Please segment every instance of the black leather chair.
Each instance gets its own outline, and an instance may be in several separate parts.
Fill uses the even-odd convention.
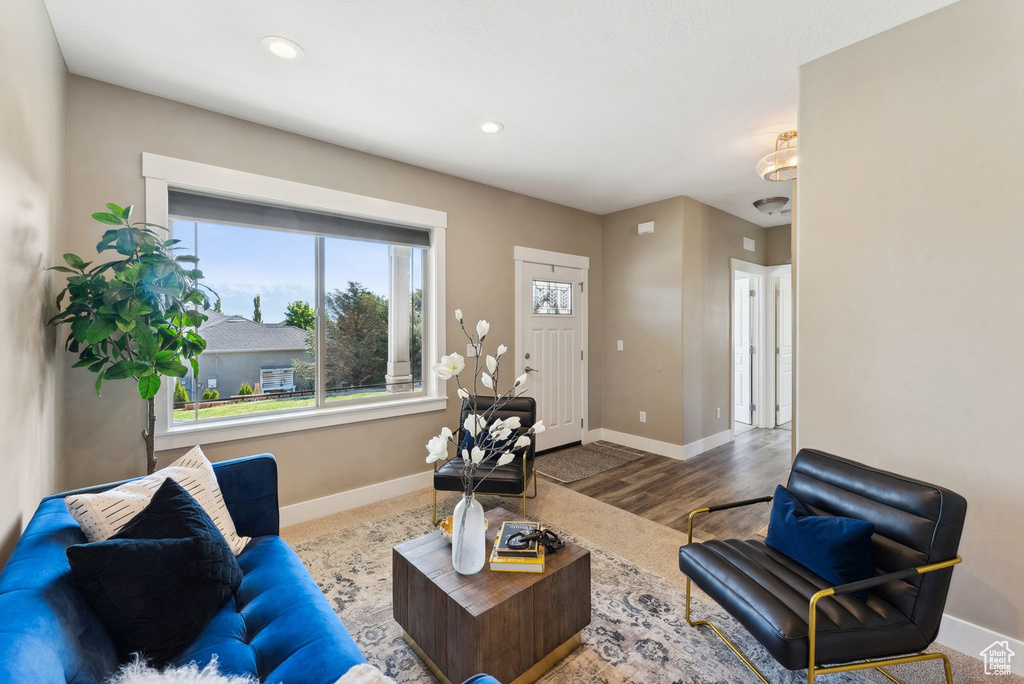
[[[531,435],[531,445],[516,453],[515,459],[508,464],[497,467],[492,473],[490,466],[480,468],[473,484],[479,484],[482,475],[487,475],[476,494],[521,498],[524,518],[526,514],[526,501],[537,496],[537,487],[534,466],[536,439]],[[434,463],[433,524],[438,524],[437,505],[437,491],[461,492],[463,488],[461,475],[463,461],[460,455],[440,465]],[[533,397],[517,397],[508,401],[490,416],[491,421],[516,416],[520,418],[520,434],[525,433],[536,421],[536,403]],[[478,412],[486,411],[494,404],[494,398],[481,396],[475,399]],[[468,401],[463,401],[459,425],[464,423],[470,412]],[[527,491],[531,479],[533,483],[533,493],[528,496]],[[464,430],[460,428],[457,436],[460,443],[464,435]]]
[[[873,522],[872,557],[876,577],[836,587],[759,540],[716,540],[692,544],[693,519],[700,514],[771,501],[771,496],[698,509],[690,513],[687,545],[680,548],[679,567],[686,576],[686,618],[689,625],[710,627],[765,684],[770,682],[716,626],[705,620],[690,619],[690,584],[691,580],[741,623],[783,667],[792,670],[807,668],[809,684],[818,675],[873,668],[898,683],[882,666],[937,659],[942,659],[948,684],[953,682],[948,660],[942,653],[922,653],[937,636],[954,565],[961,561],[957,553],[967,506],[966,499],[951,491],[811,449],[802,449],[794,461],[787,488],[816,514],[852,517]],[[868,589],[867,602],[856,598],[852,594]]]

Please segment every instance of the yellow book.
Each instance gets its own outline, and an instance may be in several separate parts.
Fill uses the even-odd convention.
[[[498,557],[496,553],[498,545],[498,541],[496,538],[490,558],[490,570],[498,572],[519,572],[540,573],[544,572],[544,567],[545,556],[543,547],[538,558],[512,558]]]

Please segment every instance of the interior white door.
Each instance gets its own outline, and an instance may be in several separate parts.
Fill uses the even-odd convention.
[[[781,276],[777,279],[776,298],[776,402],[777,408],[776,425],[782,425],[792,420],[793,362],[793,320],[792,316],[793,304],[792,281],[791,276]]]
[[[734,367],[733,372],[734,421],[749,425],[752,424],[752,413],[750,409],[752,401],[752,369],[750,349],[753,331],[751,329],[751,278],[744,276],[737,276],[734,281],[733,320]]]
[[[583,434],[583,314],[586,303],[583,291],[583,273],[581,269],[524,262],[519,300],[523,324],[522,349],[518,350],[521,366],[528,375],[526,394],[536,398],[538,417],[548,429],[537,437],[537,451],[545,450],[582,440]]]

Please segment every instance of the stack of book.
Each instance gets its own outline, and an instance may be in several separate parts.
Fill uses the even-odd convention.
[[[529,534],[537,531],[539,527],[538,523],[522,521],[524,522],[504,522],[496,535],[490,558],[490,567],[491,571],[508,572],[527,572],[540,573],[544,571],[544,548],[535,540],[531,541],[525,549],[509,548],[508,539],[518,533]]]

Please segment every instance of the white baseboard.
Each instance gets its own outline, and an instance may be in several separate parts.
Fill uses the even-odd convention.
[[[982,659],[981,652],[996,642],[1006,641],[1009,647],[1016,655],[1011,661],[1011,669],[1014,674],[1024,675],[1024,642],[948,614],[944,614],[936,642],[975,658]]]
[[[728,443],[733,439],[731,430],[726,430],[690,443],[684,446],[684,458],[688,459]]]
[[[683,446],[660,441],[644,437],[603,428],[589,431],[587,435],[587,441],[604,440],[625,446],[676,459],[684,459]]]
[[[731,431],[727,430],[682,446],[603,428],[598,428],[587,432],[582,442],[587,443],[604,440],[625,446],[646,451],[664,456],[681,460],[685,460],[728,443],[732,440]]]
[[[433,475],[433,470],[345,491],[319,498],[281,507],[280,512],[280,525],[284,527],[387,499],[431,486]]]

